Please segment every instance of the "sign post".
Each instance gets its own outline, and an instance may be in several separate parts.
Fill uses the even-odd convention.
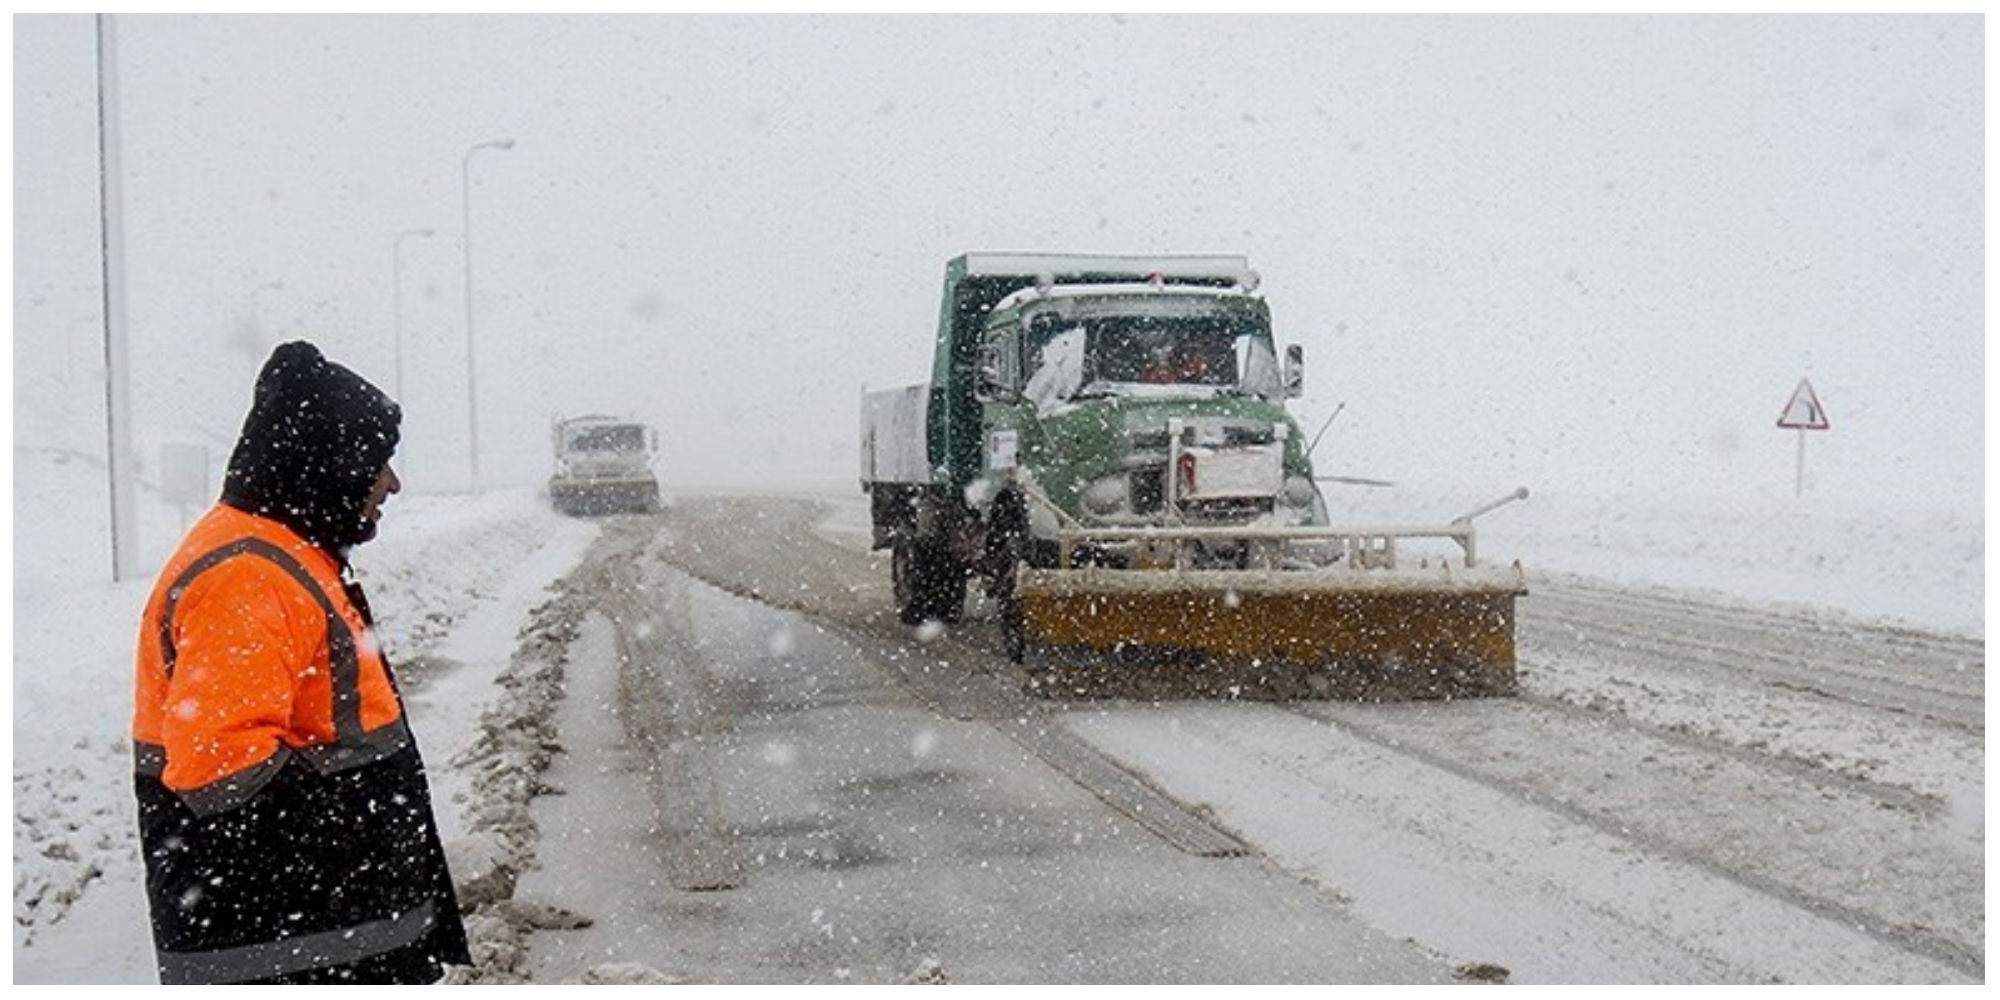
[[[1806,378],[1802,377],[1776,423],[1779,428],[1798,430],[1798,442],[1795,478],[1795,497],[1803,494],[1803,471],[1807,430],[1829,430],[1830,425],[1824,409]]]

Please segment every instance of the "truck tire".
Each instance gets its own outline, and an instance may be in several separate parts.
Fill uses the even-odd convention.
[[[907,540],[898,538],[892,546],[891,570],[894,601],[900,620],[906,624],[919,624],[924,618],[924,608],[917,596],[917,587],[915,581],[914,554],[915,544]]]
[[[1025,499],[1018,489],[1009,488],[999,493],[991,506],[985,543],[984,572],[990,582],[987,594],[997,602],[1004,653],[1011,662],[1021,664],[1025,660],[1026,640],[1021,602],[1015,591],[1016,574],[1029,548],[1029,526]]]
[[[930,556],[930,581],[931,609],[936,620],[955,625],[962,619],[968,586],[967,568],[945,550],[937,549]]]
[[[943,548],[932,543],[899,538],[892,550],[892,582],[900,620],[907,624],[919,624],[927,620],[955,623],[962,617],[967,581],[964,568]]]
[[[1023,610],[1020,599],[1012,593],[1010,585],[1000,604],[1000,619],[1004,653],[1009,661],[1016,664],[1024,664],[1026,657],[1026,637]]]

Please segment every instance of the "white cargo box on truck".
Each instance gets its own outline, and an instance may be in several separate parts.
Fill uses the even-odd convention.
[[[863,484],[886,482],[890,483],[929,484],[934,476],[926,452],[928,383],[899,388],[864,393],[862,400],[862,437],[860,477]]]
[[[1012,252],[972,252],[962,256],[966,276],[1009,275],[1033,276],[1044,274],[1057,277],[1092,274],[1111,274],[1141,277],[1159,273],[1163,278],[1236,280],[1250,271],[1247,256],[1234,254],[1170,254],[1148,255]]]

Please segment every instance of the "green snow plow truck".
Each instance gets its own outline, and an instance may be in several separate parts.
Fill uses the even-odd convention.
[[[1303,350],[1274,346],[1269,309],[1245,257],[971,253],[948,262],[930,382],[862,394],[861,486],[870,496],[873,546],[890,550],[896,609],[905,623],[959,621],[975,577],[995,603],[1006,653],[1017,662],[1063,666],[1116,690],[1143,676],[1147,692],[1274,697],[1443,697],[1511,692],[1515,684],[1514,599],[1525,591],[1521,568],[1478,562],[1471,518],[1525,494],[1523,490],[1441,526],[1334,527],[1310,464],[1307,442],[1285,405],[1303,390]],[[1439,537],[1459,543],[1453,559],[1398,559],[1397,542]]]

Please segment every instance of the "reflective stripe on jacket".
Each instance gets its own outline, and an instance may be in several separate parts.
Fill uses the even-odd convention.
[[[134,732],[136,768],[179,795],[198,816],[236,809],[264,786],[295,755],[320,774],[332,774],[385,758],[411,744],[399,697],[367,620],[343,586],[337,561],[280,523],[220,504],[197,523],[167,565],[147,605],[138,642]]]

